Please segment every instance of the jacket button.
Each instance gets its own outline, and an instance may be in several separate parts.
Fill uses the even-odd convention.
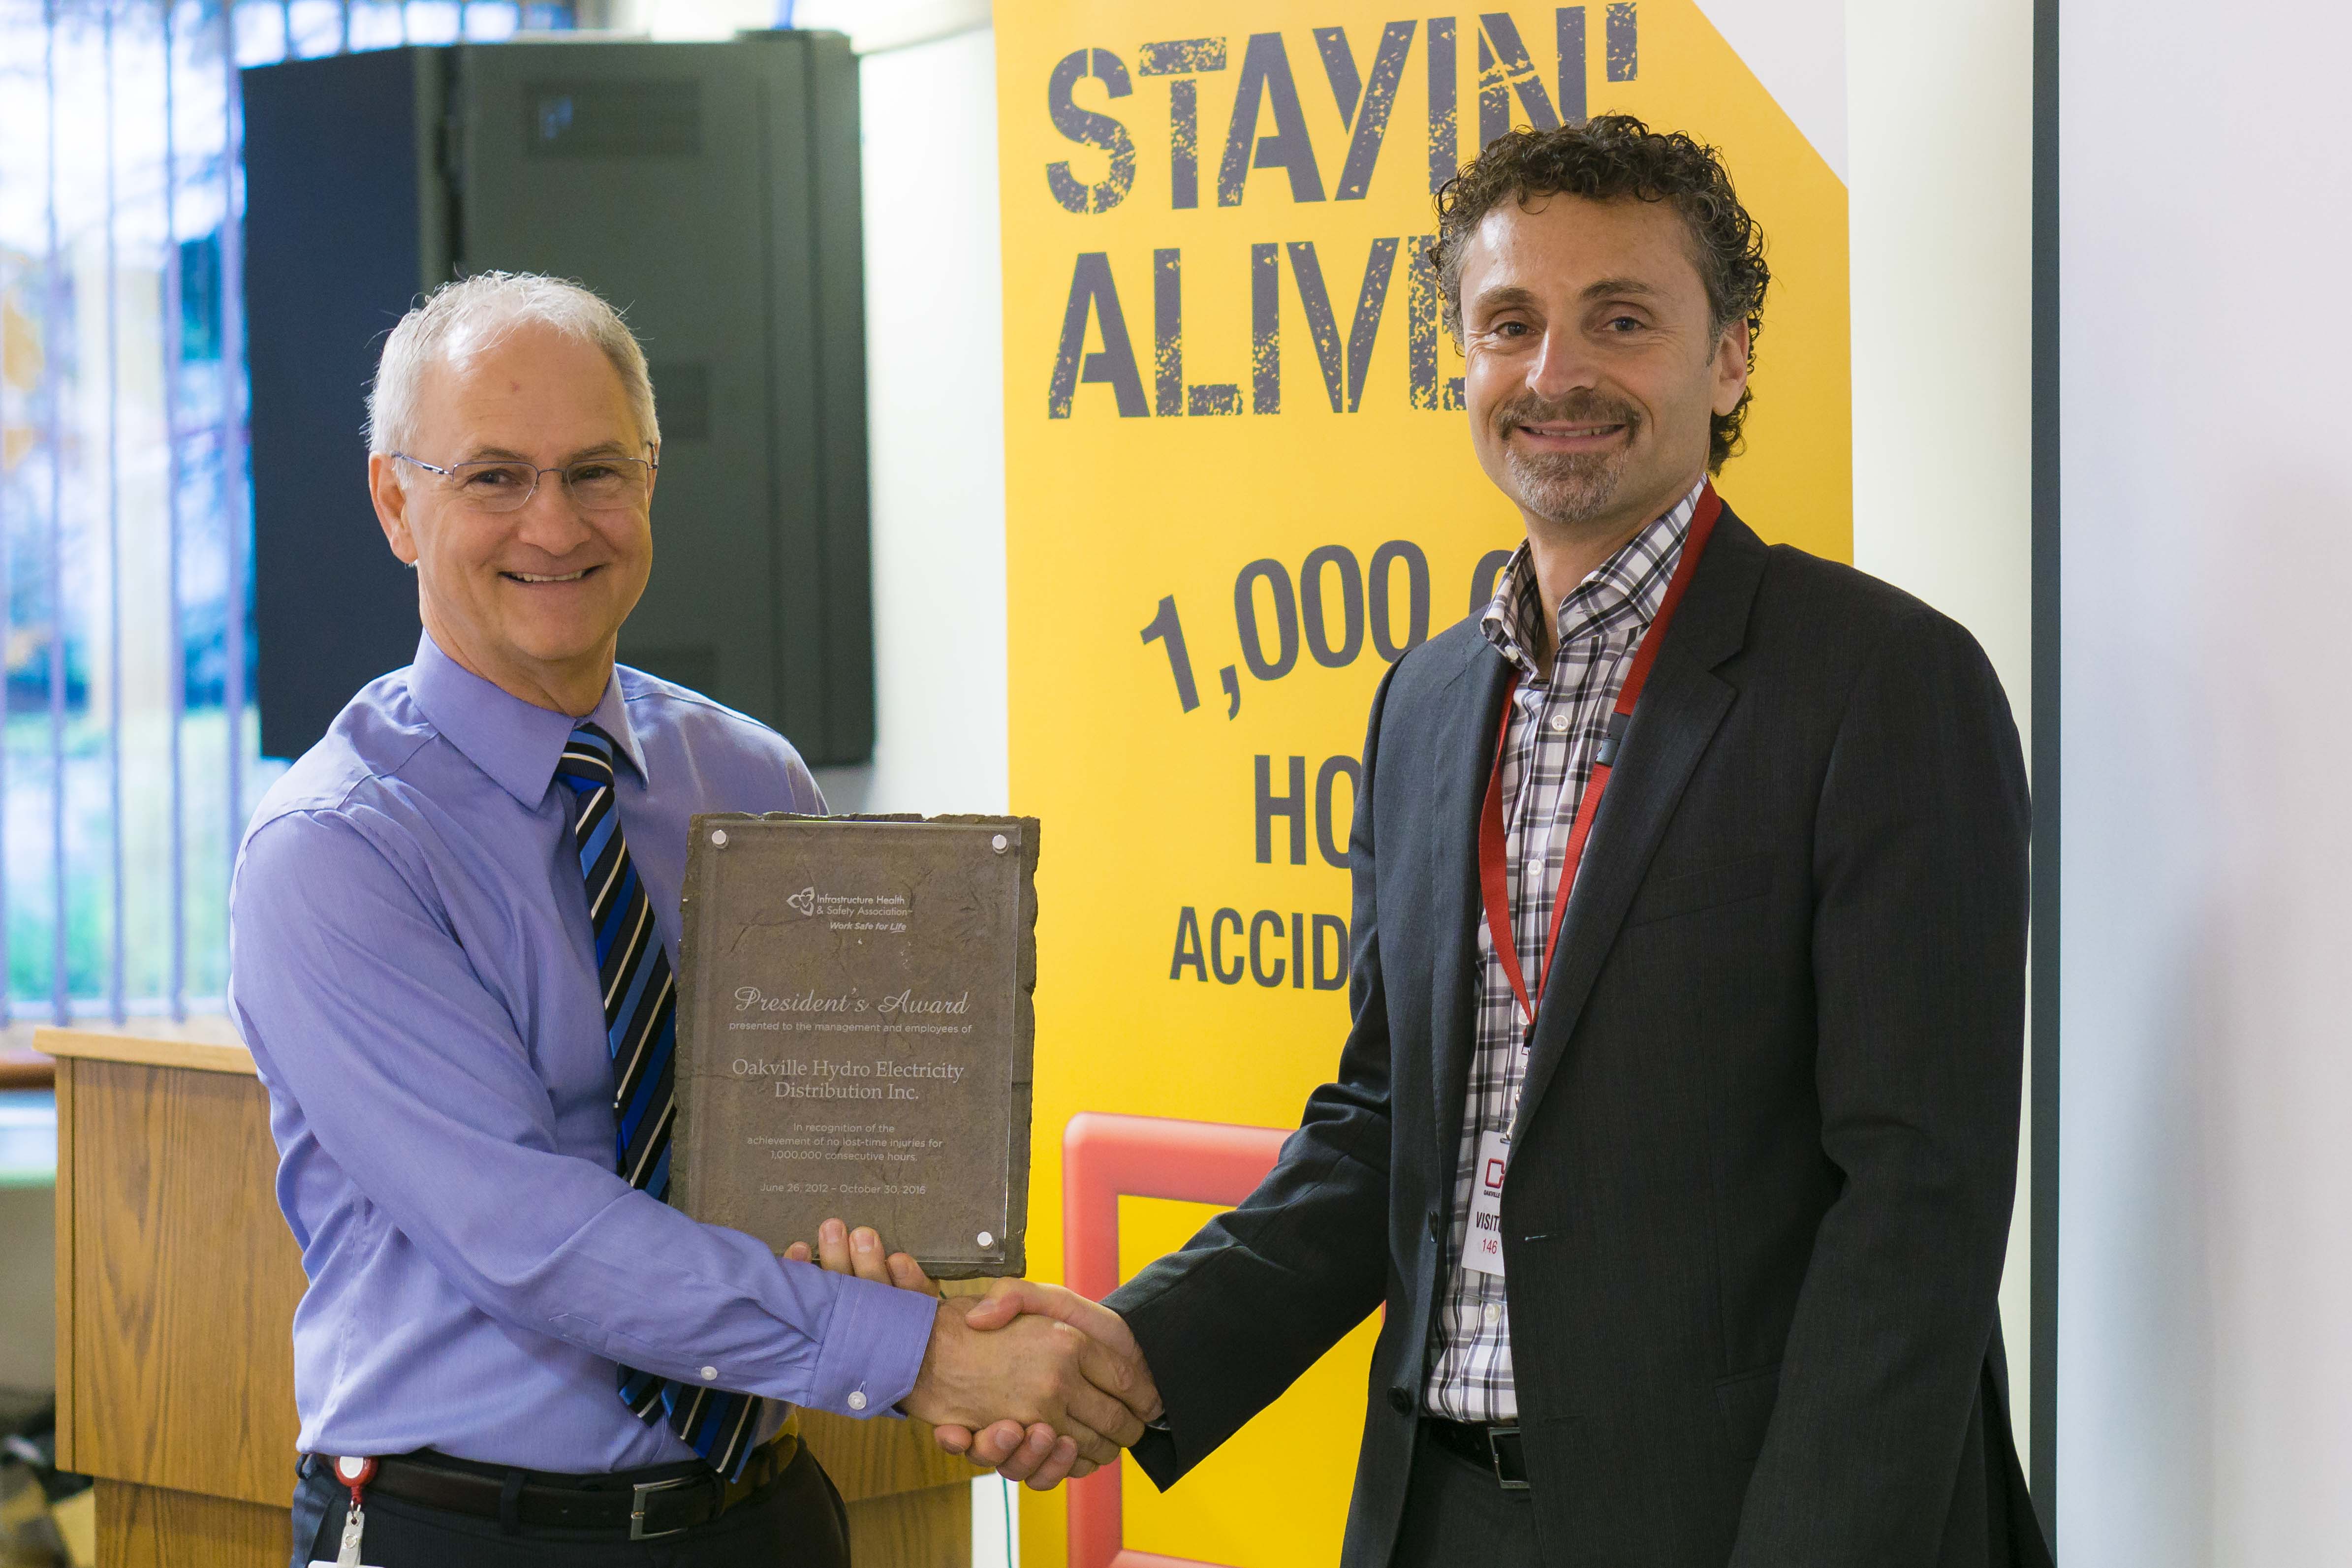
[[[1427,1216],[1427,1226],[1429,1234],[1433,1239],[1441,1238],[1444,1231],[1444,1218],[1439,1211],[1432,1208]]]
[[[1402,1387],[1392,1387],[1389,1392],[1389,1402],[1395,1412],[1401,1415],[1410,1415],[1413,1407],[1413,1399],[1410,1391]]]

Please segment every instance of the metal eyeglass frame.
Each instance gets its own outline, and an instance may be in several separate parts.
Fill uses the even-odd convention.
[[[531,487],[512,506],[494,509],[483,508],[478,510],[496,511],[520,510],[535,496],[541,476],[552,472],[563,477],[561,481],[565,496],[571,497],[572,489],[568,475],[572,468],[600,461],[645,463],[649,477],[659,469],[659,450],[657,445],[648,442],[649,456],[645,458],[583,458],[572,464],[554,468],[533,468]],[[403,452],[394,451],[389,456],[441,477],[456,479],[457,469],[471,467],[516,468],[529,466],[520,459],[481,459],[477,462],[445,467],[433,464]]]

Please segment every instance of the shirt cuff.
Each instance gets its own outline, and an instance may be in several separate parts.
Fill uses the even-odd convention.
[[[836,1277],[840,1288],[819,1352],[807,1405],[861,1418],[889,1412],[911,1393],[923,1362],[939,1307],[938,1298],[852,1277]]]

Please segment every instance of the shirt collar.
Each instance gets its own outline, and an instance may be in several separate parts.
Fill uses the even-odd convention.
[[[1647,627],[1664,595],[1706,483],[1704,477],[1677,504],[1645,526],[1570,591],[1556,609],[1554,647],[1561,647],[1609,623]],[[1497,578],[1495,595],[1481,613],[1480,629],[1491,645],[1531,679],[1541,676],[1530,649],[1541,646],[1539,587],[1528,544],[1521,542]]]
[[[411,693],[438,732],[486,774],[527,807],[536,808],[546,795],[563,748],[573,729],[581,722],[593,722],[606,732],[642,779],[646,775],[642,752],[632,730],[615,668],[595,710],[583,721],[526,702],[466,669],[438,647],[429,633],[422,634],[409,679]]]

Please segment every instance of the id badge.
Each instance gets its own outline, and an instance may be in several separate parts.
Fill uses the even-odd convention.
[[[314,1558],[309,1568],[363,1568],[361,1542],[364,1526],[363,1510],[355,1506],[350,1512],[342,1532],[337,1558],[332,1564]]]
[[[1509,1137],[1505,1133],[1489,1130],[1480,1135],[1462,1264],[1465,1268],[1498,1278],[1505,1274],[1500,1209],[1502,1193],[1509,1155]]]

